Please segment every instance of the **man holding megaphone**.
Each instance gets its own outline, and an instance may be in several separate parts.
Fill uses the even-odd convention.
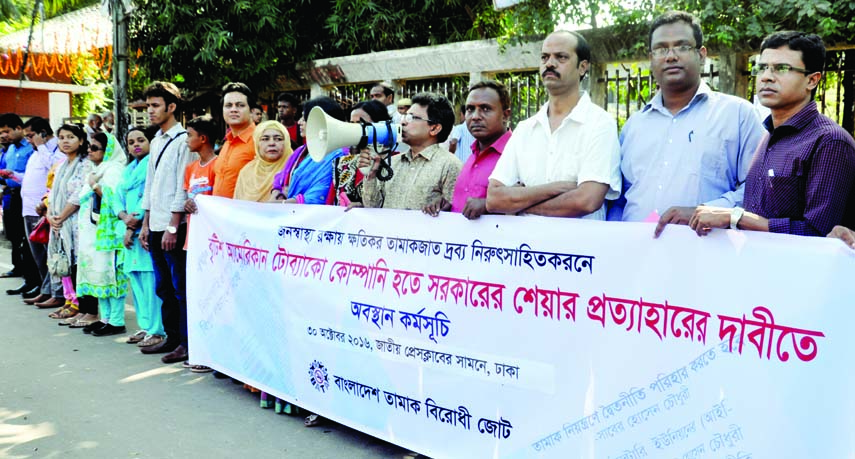
[[[377,180],[377,173],[380,166],[381,158],[363,150],[357,163],[360,169],[368,172],[362,182],[364,207],[377,207],[397,209],[421,209],[427,204],[442,198],[450,202],[453,197],[454,186],[462,165],[456,157],[439,145],[448,137],[454,122],[454,111],[448,100],[443,96],[432,93],[420,93],[412,98],[412,105],[402,119],[401,125],[402,133],[401,140],[410,146],[410,151],[391,157],[391,168],[394,173],[388,181]]]

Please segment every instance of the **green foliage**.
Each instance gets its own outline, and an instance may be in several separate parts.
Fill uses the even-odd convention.
[[[229,81],[242,81],[257,90],[270,86],[278,75],[287,73],[293,69],[293,63],[305,61],[313,55],[314,44],[322,27],[318,12],[307,7],[307,1],[271,0],[248,1],[208,0],[175,1],[167,0],[141,0],[136,2],[137,10],[132,19],[130,30],[132,48],[140,48],[143,53],[139,60],[151,78],[180,82],[184,87],[199,88],[218,86]]]
[[[326,18],[325,28],[331,38],[320,46],[319,56],[327,57],[392,49],[400,49],[497,36],[500,30],[500,21],[492,6],[492,0],[423,0],[419,2],[403,2],[399,0],[332,0],[332,10]]]
[[[31,25],[33,10],[37,0],[0,0],[0,35],[6,34],[27,28]],[[43,5],[44,19],[49,19],[86,6],[97,4],[100,0],[44,0]]]

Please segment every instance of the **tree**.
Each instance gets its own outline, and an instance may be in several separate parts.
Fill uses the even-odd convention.
[[[132,46],[143,49],[142,65],[148,68],[152,78],[182,80],[185,87],[211,87],[227,81],[240,80],[259,90],[271,86],[279,75],[297,76],[295,65],[311,59],[444,43],[499,35],[500,27],[492,13],[491,0],[424,0],[416,4],[397,0],[261,0],[257,1],[201,0],[141,0],[136,3],[137,9],[131,29]]]
[[[36,0],[0,0],[0,23],[2,23],[2,27],[0,27],[0,33],[9,33],[14,31],[23,29],[31,25],[31,18]],[[74,10],[83,7],[98,3],[98,0],[44,0],[43,19],[48,19]]]

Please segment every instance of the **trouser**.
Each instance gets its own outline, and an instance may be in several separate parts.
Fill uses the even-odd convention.
[[[150,335],[165,335],[162,317],[162,300],[157,296],[156,289],[156,277],[155,272],[149,271],[142,271],[128,273],[133,294],[135,311],[139,328]]]
[[[98,298],[98,307],[102,321],[114,326],[121,327],[125,325],[125,316],[124,312],[126,295],[119,297],[112,297]]]
[[[88,295],[80,296],[78,298],[79,305],[78,308],[79,313],[95,315],[99,313],[99,299]],[[102,319],[105,319],[102,315]]]
[[[186,291],[186,253],[183,249],[184,242],[186,237],[186,225],[182,224],[178,229],[176,244],[174,249],[167,252],[160,247],[164,232],[149,232],[149,250],[153,260],[156,284],[156,294],[162,301],[162,322],[168,340],[187,346],[187,314]]]
[[[46,263],[47,259],[47,245],[34,242],[29,239],[29,235],[34,229],[42,217],[34,216],[23,216],[24,229],[27,243],[39,277],[39,282],[31,285],[42,284],[42,290],[44,290],[45,282],[48,276]],[[49,281],[47,283],[49,289]],[[41,293],[49,293],[49,291]]]
[[[26,284],[32,286],[40,285],[41,281],[38,274],[38,270],[26,242],[28,234],[24,234],[24,223],[22,213],[22,203],[19,189],[13,189],[6,192],[10,194],[8,203],[3,209],[3,224],[7,238],[11,244],[11,250],[13,270],[23,276]]]

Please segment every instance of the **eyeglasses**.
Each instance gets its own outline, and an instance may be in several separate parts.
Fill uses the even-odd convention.
[[[97,152],[98,151],[102,151],[103,149],[102,147],[94,144],[90,144],[88,148],[89,151]]]
[[[810,72],[803,68],[796,67],[785,63],[774,64],[758,63],[753,66],[751,73],[754,76],[762,75],[767,69],[771,71],[773,75],[784,75],[790,72],[798,72],[806,75],[815,72]]]
[[[409,123],[413,122],[414,120],[425,121],[430,124],[437,124],[436,122],[427,118],[423,118],[419,116],[415,115],[411,113],[406,113],[406,114],[402,116],[402,121]]]
[[[674,47],[661,47],[653,48],[650,53],[652,56],[661,58],[662,57],[666,57],[671,51],[677,56],[684,56],[694,51],[699,48],[692,45],[681,45]]]

